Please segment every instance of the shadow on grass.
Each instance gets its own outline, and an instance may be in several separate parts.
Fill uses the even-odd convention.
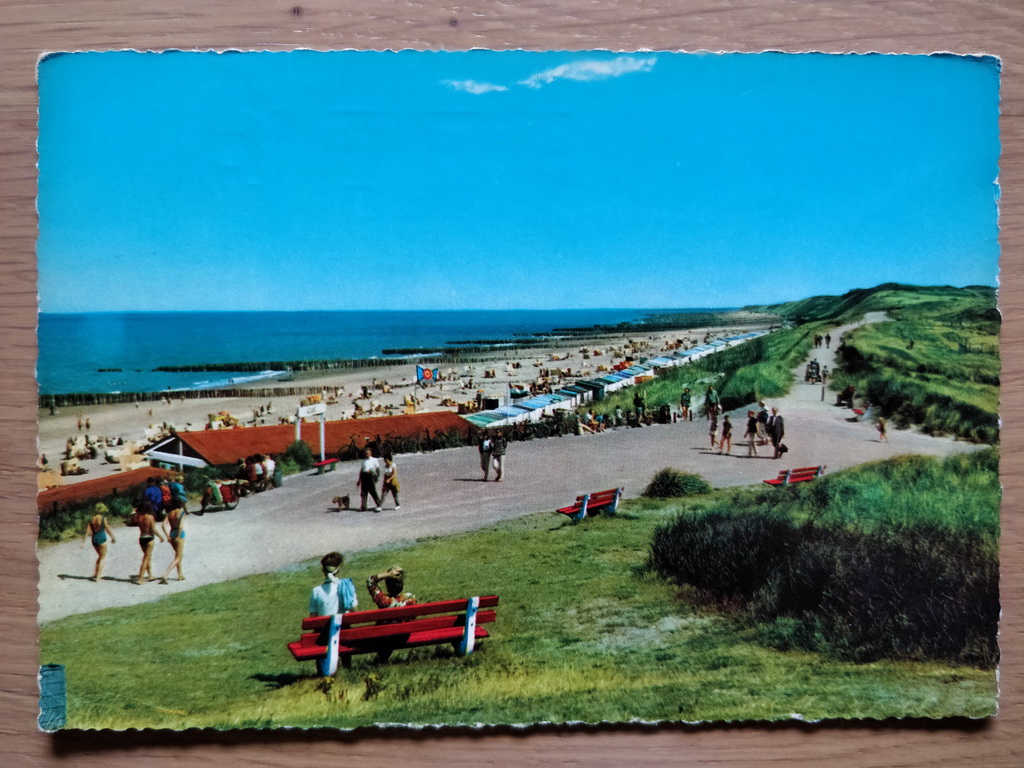
[[[267,690],[277,690],[292,685],[301,680],[306,679],[310,676],[306,675],[291,673],[284,673],[280,674],[259,674],[251,675],[250,679],[255,680],[264,684]]]

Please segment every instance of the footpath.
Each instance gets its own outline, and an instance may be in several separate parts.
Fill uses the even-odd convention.
[[[909,453],[942,456],[982,447],[908,431],[890,430],[888,443],[880,443],[872,423],[847,423],[852,411],[834,406],[835,395],[818,384],[803,383],[804,363],[794,370],[795,383],[789,395],[766,402],[785,416],[787,456],[773,461],[770,446],[759,448],[761,456],[748,458],[741,440],[747,407],[731,412],[736,443],[730,457],[710,450],[706,419],[600,433],[510,443],[503,482],[483,482],[476,448],[470,447],[396,457],[401,484],[401,511],[387,503],[383,512],[334,511],[333,497],[349,494],[357,507],[356,463],[341,464],[336,472],[319,475],[304,473],[286,478],[283,487],[244,499],[237,509],[186,518],[185,582],[134,584],[129,577],[137,573],[141,556],[136,528],[116,528],[117,543],[110,545],[102,582],[90,582],[96,555],[90,545],[77,541],[40,547],[40,623],[51,622],[64,616],[151,601],[192,588],[291,567],[332,550],[348,553],[399,546],[422,538],[455,534],[490,526],[502,520],[550,509],[553,528],[563,519],[552,512],[582,492],[624,486],[626,498],[638,497],[656,471],[666,466],[700,474],[716,487],[756,484],[789,467],[827,464],[829,473],[868,461]],[[834,369],[834,349],[850,325],[831,330],[831,349],[813,349],[811,357]],[[156,543],[153,573],[162,573],[173,557],[169,545]],[[296,595],[296,610],[301,613],[304,595]],[[885,320],[879,312],[864,322]],[[310,568],[311,584],[319,571]]]

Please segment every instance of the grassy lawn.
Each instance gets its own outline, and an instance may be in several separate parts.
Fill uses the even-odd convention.
[[[310,588],[318,581],[319,569],[313,560],[286,571],[205,587],[147,604],[70,617],[40,629],[41,662],[67,665],[69,728],[325,726],[347,728],[376,723],[514,723],[579,721],[781,719],[797,714],[805,718],[986,716],[994,713],[996,682],[993,670],[907,662],[844,663],[804,651],[778,651],[761,645],[727,615],[701,611],[681,599],[681,589],[645,569],[654,528],[690,509],[716,502],[717,492],[698,502],[639,500],[624,503],[617,518],[597,517],[571,527],[550,513],[534,515],[471,534],[422,541],[403,549],[357,554],[343,568],[355,581],[364,607],[370,604],[361,583],[366,575],[400,562],[409,572],[407,587],[423,601],[495,593],[502,597],[492,635],[472,657],[456,658],[448,647],[399,652],[380,667],[372,656],[356,657],[351,670],[341,672],[329,691],[319,689],[312,663],[295,663],[284,644],[297,638]]]

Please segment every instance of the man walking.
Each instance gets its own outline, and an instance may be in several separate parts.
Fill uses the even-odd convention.
[[[380,462],[372,455],[372,449],[367,447],[364,452],[364,459],[361,465],[357,485],[360,489],[361,503],[360,511],[365,511],[366,507],[367,495],[371,495],[375,503],[374,512],[381,512],[381,501],[376,486],[377,481],[380,476]]]
[[[784,454],[782,441],[785,434],[783,417],[779,414],[777,408],[772,408],[772,414],[769,420],[768,429],[769,435],[774,451],[773,459],[777,459]]]
[[[484,475],[483,480],[486,482],[489,478],[492,460],[492,455],[494,447],[494,442],[488,434],[484,433],[480,437],[478,441],[478,449],[480,456],[480,465]]]
[[[495,482],[501,482],[503,475],[503,463],[507,448],[507,439],[504,432],[499,432],[494,440],[492,455],[493,459],[493,465],[496,473]]]

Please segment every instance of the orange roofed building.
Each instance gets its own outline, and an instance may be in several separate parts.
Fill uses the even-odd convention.
[[[276,455],[284,452],[296,439],[296,426],[292,424],[186,432],[179,432],[154,444],[142,452],[152,460],[173,465],[199,467],[231,464],[242,458],[255,454]],[[340,451],[352,445],[357,451],[373,440],[389,441],[398,438],[424,438],[454,431],[468,438],[475,428],[463,418],[451,412],[441,412],[377,417],[324,422],[324,450],[328,456],[337,456]],[[320,421],[301,423],[301,438],[318,456],[320,449]]]
[[[123,494],[132,498],[143,488],[150,477],[172,479],[177,473],[173,471],[148,467],[137,469],[50,488],[40,491],[37,495],[37,506],[41,514],[55,511],[58,507],[103,498],[110,495]]]

